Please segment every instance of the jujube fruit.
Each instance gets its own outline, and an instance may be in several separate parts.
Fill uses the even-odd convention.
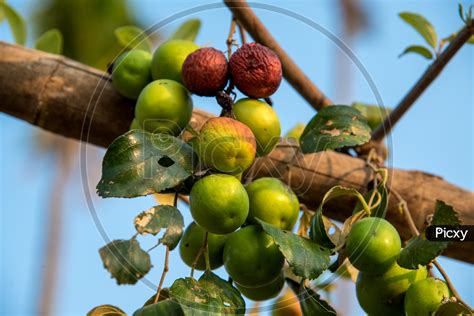
[[[346,245],[349,259],[352,265],[360,271],[371,274],[379,274],[385,272],[395,261],[400,253],[401,245],[401,241],[398,233],[394,227],[389,222],[384,219],[375,217],[369,217],[358,221],[354,224],[348,236]]]
[[[215,96],[217,92],[223,89],[227,83],[229,75],[227,59],[222,52],[213,48],[201,48],[188,55],[182,66],[182,81],[189,91],[200,96]]]
[[[177,82],[170,80],[163,79],[154,81],[149,84],[143,89],[138,98],[135,110],[135,118],[137,125],[149,132],[158,133],[164,133],[176,135],[188,124],[192,116],[193,104],[189,93],[184,86]]]
[[[444,300],[450,297],[449,290],[445,282],[431,277],[426,279],[418,281],[411,285],[405,296],[404,305],[406,316],[429,316],[438,309]]]
[[[212,174],[197,181],[192,187],[190,195],[190,209],[192,216],[196,223],[210,233],[219,234],[227,234],[233,232],[244,223],[247,217],[249,208],[249,203],[248,196],[242,184],[234,176],[222,174]]]
[[[170,40],[161,44],[156,50],[153,55],[151,67],[152,76],[154,80],[163,79],[170,79],[182,83],[182,66],[188,55],[200,47],[192,41],[182,40]]]
[[[258,226],[254,225],[249,225],[231,234],[227,240],[224,249],[224,265],[227,272],[233,279],[236,283],[247,287],[267,284],[274,280],[280,273],[284,262],[284,258],[280,252],[277,245],[271,237],[267,234]]]
[[[356,284],[356,293],[360,306],[370,315],[399,316],[404,314],[403,300],[405,293],[412,284],[427,277],[427,271],[425,267],[420,267],[416,270],[410,270],[401,267],[395,262],[386,272],[380,275],[373,275],[362,272],[359,273]]]
[[[223,173],[237,174],[242,172],[249,168],[253,162],[256,154],[256,142],[253,134],[249,127],[242,123],[233,119],[225,117],[210,118],[202,127],[199,135],[193,142],[198,155],[201,161],[207,166]]]
[[[131,50],[120,55],[114,63],[112,74],[112,83],[116,91],[117,91],[122,95],[128,98],[136,100],[138,97],[141,91],[148,83],[152,81],[151,72],[151,65],[152,55],[148,52],[141,50]]]
[[[192,265],[196,259],[198,254],[204,245],[206,231],[194,222],[192,222],[186,229],[181,239],[179,249],[181,258],[188,266],[192,267]],[[220,235],[208,233],[208,246],[210,266],[212,270],[218,268],[223,265],[223,252],[226,239],[228,235]],[[198,270],[205,270],[206,266],[204,253],[201,253],[195,267]]]
[[[277,55],[270,49],[257,43],[249,43],[241,46],[231,57],[229,63],[231,75],[234,84],[241,92],[250,97],[257,98],[263,98],[268,97],[274,93],[278,88],[282,79],[282,70],[281,63]]]
[[[235,283],[237,288],[244,296],[254,301],[261,301],[268,300],[275,297],[280,293],[284,286],[285,282],[284,276],[282,272],[272,281],[267,284],[256,286],[245,286]]]
[[[266,222],[285,230],[292,230],[298,218],[300,208],[298,198],[290,188],[280,180],[275,178],[265,177],[256,180],[252,182],[245,187],[249,197],[249,214],[248,221],[252,223],[259,223],[255,220],[258,218]]]
[[[256,139],[257,147],[257,153],[259,156],[263,156],[271,152],[276,145],[278,143],[281,131],[281,127],[279,119],[274,109],[265,102],[255,99],[245,98],[237,101],[233,107],[235,118],[249,127],[252,131]]]

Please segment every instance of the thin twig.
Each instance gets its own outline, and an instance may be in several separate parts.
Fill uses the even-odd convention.
[[[446,283],[456,300],[467,308],[471,311],[473,311],[473,310],[466,302],[462,300],[459,294],[455,288],[449,277],[442,267],[441,266],[435,259],[433,262],[433,263],[436,267],[440,273],[443,277]]]
[[[206,269],[207,271],[211,271],[210,261],[209,254],[208,237],[208,236],[209,233],[207,231],[205,235],[204,246],[204,251],[205,261]]]
[[[191,266],[191,272],[190,276],[192,277],[194,276],[194,272],[197,264],[204,251],[204,247],[205,246],[201,247],[200,248],[195,259],[194,260]]]
[[[457,35],[450,44],[430,66],[416,83],[404,97],[392,112],[391,111],[382,124],[375,129],[372,134],[372,139],[376,141],[382,140],[392,129],[400,119],[410,108],[427,88],[437,77],[439,75],[446,65],[458,51],[469,39],[474,33],[474,26],[468,26],[466,25]]]
[[[314,109],[318,110],[325,106],[333,104],[333,102],[324,95],[315,84],[311,81],[277,42],[275,39],[262,23],[247,3],[243,0],[223,0],[232,12],[234,16],[256,42],[268,47],[274,51],[278,56],[282,64],[283,76],[290,84]]]
[[[246,43],[247,43],[246,31],[245,29],[239,21],[237,21],[237,24],[238,26],[241,39],[241,43],[242,45]]]
[[[169,270],[169,257],[170,251],[169,246],[166,246],[165,259],[163,271],[161,276],[159,284],[155,298],[154,303],[156,303],[159,301],[160,293],[161,292],[164,281],[166,275]]]
[[[235,41],[233,37],[235,32],[236,26],[236,21],[234,17],[232,17],[231,23],[227,39],[226,41],[227,49],[228,60],[230,60],[232,53],[232,46],[233,46]]]

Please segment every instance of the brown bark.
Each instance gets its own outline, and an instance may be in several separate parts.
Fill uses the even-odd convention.
[[[99,71],[62,57],[48,54],[0,42],[0,110],[6,113],[55,133],[105,147],[116,137],[127,131],[133,116],[133,102],[120,97],[111,86],[109,76]],[[256,163],[256,177],[270,176],[279,177],[293,188],[303,203],[312,209],[316,208],[327,190],[337,184],[355,188],[364,192],[371,179],[371,173],[363,160],[331,151],[306,155],[296,154],[294,145],[282,143],[269,156],[259,159]],[[422,229],[425,217],[433,212],[436,199],[442,200],[456,208],[465,224],[474,224],[474,194],[449,183],[438,177],[423,172],[390,169],[390,185],[404,197],[408,204],[418,228]],[[334,219],[342,220],[350,214],[353,206],[353,201],[342,197],[328,204],[325,214]],[[449,247],[445,254],[450,257],[472,263],[474,262],[474,243],[457,243]],[[405,239],[409,235],[409,230],[397,208],[395,199],[391,199],[387,217],[397,228]],[[197,127],[213,115],[196,109],[193,116],[192,124]]]

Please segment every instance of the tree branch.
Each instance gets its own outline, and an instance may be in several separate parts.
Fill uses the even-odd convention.
[[[118,95],[111,86],[109,76],[99,71],[66,58],[0,42],[0,111],[4,112],[54,133],[104,147],[108,146],[116,137],[127,131],[133,118],[133,102]],[[267,176],[277,177],[290,184],[301,200],[309,209],[316,209],[325,193],[333,186],[338,184],[356,189],[365,193],[372,178],[372,172],[364,160],[332,151],[303,155],[297,149],[295,144],[281,142],[270,155],[257,159],[255,166],[255,178]],[[412,211],[412,216],[418,229],[423,229],[427,215],[432,214],[437,199],[443,200],[457,209],[464,224],[474,224],[474,194],[451,184],[438,177],[422,172],[390,169],[388,182],[391,187],[404,197]],[[325,210],[325,215],[338,220],[342,220],[350,216],[355,201],[347,198],[339,198],[329,202]],[[468,262],[474,263],[474,243],[454,243],[444,252],[447,256]],[[403,238],[409,238],[410,233],[403,216],[398,210],[397,201],[391,198],[387,217],[397,228]],[[194,110],[191,124],[197,131],[212,114],[198,110]]]
[[[314,109],[318,110],[324,106],[333,104],[304,73],[294,62],[291,58],[278,43],[275,39],[262,23],[249,6],[244,0],[223,0],[232,12],[234,16],[238,21],[252,37],[255,41],[264,45],[272,49],[278,56],[282,63],[283,75],[288,82]]]
[[[382,124],[375,129],[372,134],[372,139],[376,141],[382,140],[392,129],[400,119],[410,108],[421,95],[437,77],[451,59],[468,40],[474,33],[474,22],[469,26],[465,26],[457,35],[450,44],[430,66],[416,83],[395,108],[387,117]]]

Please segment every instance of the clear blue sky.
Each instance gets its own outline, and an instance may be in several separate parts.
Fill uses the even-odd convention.
[[[53,160],[37,157],[32,136],[35,129],[22,121],[0,114],[1,145],[0,222],[1,243],[0,250],[0,315],[33,315],[36,309],[37,291],[40,279],[47,198],[52,178]],[[450,182],[470,190],[474,190],[473,163],[473,86],[473,68],[474,46],[462,49],[396,128],[391,138],[392,166],[407,169],[418,169],[442,176]],[[395,105],[427,67],[428,61],[412,54],[399,60],[398,55],[407,45],[423,43],[423,39],[399,19],[397,13],[401,11],[420,12],[433,22],[441,38],[461,27],[456,1],[364,1],[370,18],[370,30],[358,37],[351,48],[372,78],[386,105]],[[118,286],[103,268],[97,250],[105,244],[93,222],[86,204],[77,168],[72,182],[67,191],[61,265],[55,313],[59,315],[84,315],[91,307],[105,303],[118,305],[130,314],[154,293],[143,282],[133,286]],[[334,67],[338,48],[325,36],[297,20],[277,13],[257,10],[257,13],[281,44],[317,85],[339,104],[353,100],[376,103],[374,95],[360,71],[352,62],[354,83],[350,96],[337,100],[339,83],[335,81]],[[113,239],[128,238],[134,233],[133,218],[137,213],[154,205],[153,198],[147,197],[133,200],[111,199],[105,200],[95,199],[94,204],[109,237]],[[271,1],[271,3],[305,16],[336,35],[340,33],[341,19],[335,1],[286,1]],[[315,112],[284,82],[273,98],[285,132],[296,123],[308,121]],[[135,0],[130,2],[130,8],[143,25],[150,25],[177,12],[195,6],[197,2],[185,1],[169,1]],[[230,15],[225,8],[190,16],[202,18],[203,28],[196,42],[224,50]],[[470,303],[474,305],[474,269],[470,265],[447,259],[440,259],[462,296]],[[189,269],[181,263],[177,251],[171,254],[171,270],[164,284],[169,286],[174,279],[189,275]],[[157,249],[151,253],[154,267],[146,277],[157,284],[162,268],[163,249]],[[8,1],[25,16],[29,16],[37,7],[36,1],[30,0]],[[352,300],[352,315],[363,315],[353,297],[352,285],[345,285],[343,300]],[[195,98],[195,106],[217,113],[219,108],[209,99]],[[97,171],[88,168],[92,191],[99,178]],[[99,156],[90,155],[87,160],[88,166],[97,165],[101,161],[102,150]],[[11,36],[3,24],[0,28],[0,39],[11,41]],[[178,20],[161,31],[168,35],[183,20]],[[153,237],[141,238],[142,247],[147,248],[153,244]],[[180,204],[187,224],[191,218],[186,209]]]

